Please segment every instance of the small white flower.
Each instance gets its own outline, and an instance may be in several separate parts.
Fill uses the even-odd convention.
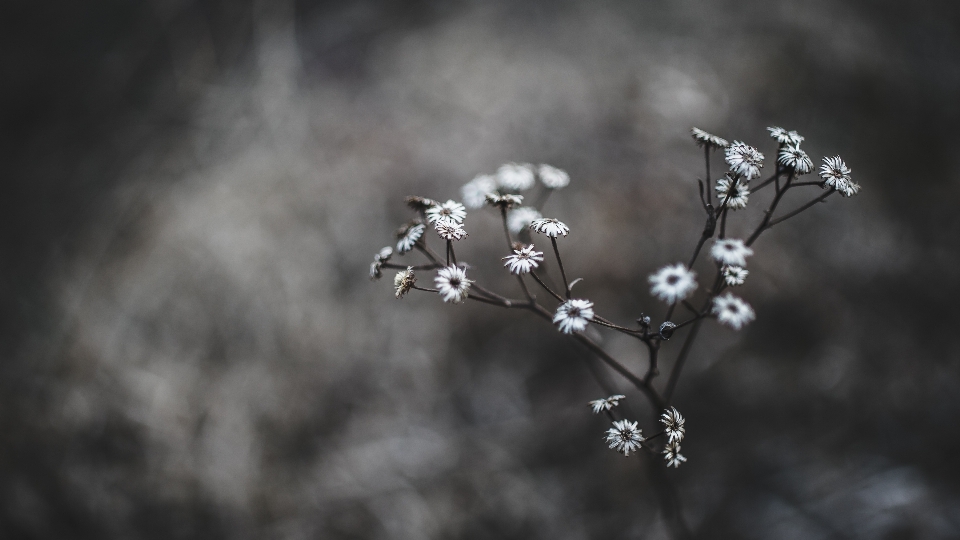
[[[631,422],[627,420],[613,421],[613,427],[608,430],[605,438],[610,448],[615,450],[627,456],[641,448],[641,443],[645,440],[642,436],[642,430],[637,427],[637,422]]]
[[[371,263],[369,275],[371,280],[376,280],[382,278],[382,265],[390,260],[394,250],[388,246],[381,249],[378,253],[374,255],[374,261]]]
[[[468,235],[459,223],[445,219],[440,219],[434,224],[435,229],[439,236],[445,240],[459,240]]]
[[[589,404],[592,408],[594,413],[597,414],[605,410],[609,410],[619,405],[619,400],[625,399],[626,396],[622,395],[613,395],[606,398],[590,401]]]
[[[545,164],[541,164],[538,169],[538,174],[542,184],[546,187],[552,189],[560,189],[567,186],[570,182],[570,178],[567,172],[558,168]]]
[[[821,165],[819,175],[823,178],[826,185],[831,187],[838,188],[838,186],[851,181],[851,171],[840,157],[836,156],[831,158],[827,157],[823,158],[823,165]]]
[[[804,137],[800,135],[795,131],[788,131],[779,127],[768,127],[767,129],[770,133],[771,137],[777,140],[782,145],[791,145],[797,148],[804,139]]]
[[[484,204],[488,194],[495,191],[497,187],[497,183],[495,177],[491,175],[478,175],[472,180],[461,187],[462,200],[466,208],[475,209],[481,208]]]
[[[671,467],[678,468],[680,464],[688,460],[679,452],[681,448],[678,442],[670,441],[665,447],[663,451],[665,461],[667,462],[667,467]]]
[[[691,128],[691,134],[698,146],[702,147],[706,145],[718,148],[725,148],[729,146],[729,142],[726,140],[695,127]]]
[[[414,247],[416,243],[421,237],[425,229],[424,224],[410,224],[399,229],[397,233],[398,240],[397,247],[397,251],[402,254],[411,251]]]
[[[426,216],[429,223],[435,223],[444,220],[456,223],[462,223],[466,216],[466,208],[461,204],[453,200],[449,200],[441,205],[436,205],[432,206],[426,210]]]
[[[539,266],[538,263],[544,261],[543,253],[534,250],[534,245],[530,244],[518,250],[514,249],[514,254],[503,258],[505,267],[509,267],[510,272],[518,275],[528,273]]]
[[[734,180],[731,176],[727,175],[725,177],[718,180],[715,189],[721,202],[726,201],[726,206],[735,211],[746,207],[748,203],[750,193],[748,184],[741,179]]]
[[[807,174],[813,171],[813,163],[805,152],[798,147],[786,146],[779,152],[778,162],[785,166],[794,170],[799,175]]]
[[[860,189],[860,185],[852,181],[847,181],[836,188],[841,195],[845,197],[850,197],[857,194]]]
[[[746,257],[753,255],[753,250],[745,245],[743,241],[739,239],[720,239],[715,241],[711,249],[711,257],[722,265],[746,266]]]
[[[860,186],[852,181],[851,176],[851,170],[843,161],[839,156],[831,158],[823,157],[823,165],[821,165],[819,174],[824,180],[824,185],[834,188],[844,196],[849,197],[854,195],[859,191]]]
[[[672,407],[664,412],[660,418],[660,422],[665,426],[665,432],[668,437],[670,443],[679,443],[684,438],[685,432],[684,424],[686,419],[678,412],[676,408]]]
[[[493,192],[486,195],[486,203],[492,206],[500,208],[500,207],[508,209],[518,207],[522,204],[523,196],[514,194],[501,194],[497,192]]]
[[[508,229],[515,234],[520,232],[534,221],[542,217],[539,211],[532,207],[520,207],[512,210],[508,213],[507,218]]]
[[[712,310],[720,322],[729,326],[736,330],[740,329],[748,323],[755,319],[755,315],[754,311],[746,302],[730,293],[714,298]]]
[[[439,293],[443,298],[444,302],[448,302],[459,303],[467,297],[469,288],[472,281],[466,278],[466,274],[464,269],[454,266],[448,266],[443,268],[439,269],[434,281]]]
[[[670,304],[677,302],[685,298],[697,288],[696,275],[692,270],[688,270],[682,262],[672,266],[668,265],[648,277],[648,281],[652,285],[651,290],[652,295]]]
[[[738,286],[743,284],[749,273],[747,270],[739,266],[724,266],[722,270],[723,276],[727,285],[730,286]]]
[[[416,277],[413,271],[413,266],[408,266],[406,270],[402,270],[397,273],[394,279],[395,295],[397,299],[401,298],[413,287],[416,282]]]
[[[764,155],[755,148],[739,141],[733,141],[735,142],[725,149],[725,159],[729,166],[731,171],[749,180],[758,176],[763,165]]]
[[[572,299],[566,301],[558,307],[552,322],[558,325],[560,331],[567,334],[583,331],[587,326],[589,321],[593,319],[594,315],[593,306],[593,302],[583,299]]]
[[[559,235],[566,236],[569,231],[569,227],[557,220],[552,218],[541,218],[533,221],[530,225],[531,230],[541,234],[544,234],[552,238],[558,237]]]
[[[508,163],[501,166],[496,173],[498,185],[508,190],[521,191],[532,188],[535,184],[535,175],[531,165],[525,164]]]

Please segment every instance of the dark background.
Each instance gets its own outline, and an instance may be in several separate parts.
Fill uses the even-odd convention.
[[[841,154],[864,189],[852,200],[836,197],[760,237],[742,295],[757,311],[757,320],[741,333],[707,323],[674,400],[687,419],[686,466],[670,471],[691,528],[702,538],[955,538],[960,536],[960,400],[957,267],[960,262],[956,154],[960,144],[960,4],[953,2],[836,1],[356,2],[133,1],[129,2],[6,2],[0,15],[3,191],[0,197],[0,537],[17,538],[665,538],[668,533],[642,457],[624,458],[604,447],[605,421],[590,414],[585,402],[604,395],[583,361],[589,356],[532,316],[476,304],[450,306],[425,293],[396,301],[387,279],[372,284],[365,275],[372,256],[408,217],[403,195],[456,198],[460,184],[507,161],[547,162],[569,170],[573,182],[545,207],[574,230],[563,242],[569,273],[586,278],[577,288],[607,317],[627,324],[643,310],[661,319],[665,311],[646,291],[650,271],[688,257],[702,226],[695,194],[703,156],[687,136],[690,125],[759,146],[772,163],[768,124],[799,130],[812,157]],[[487,211],[472,213],[459,255],[490,288],[517,294],[497,259],[503,255],[496,218]],[[646,355],[624,337],[603,332],[604,346],[639,373]],[[731,234],[744,236],[759,219],[767,192],[731,220]],[[645,430],[653,430],[643,397],[620,385]],[[664,349],[666,368],[679,347],[674,339]]]

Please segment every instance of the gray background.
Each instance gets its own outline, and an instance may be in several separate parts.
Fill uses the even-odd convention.
[[[812,157],[841,154],[864,189],[856,199],[834,198],[760,238],[743,295],[757,310],[757,321],[740,333],[706,324],[675,399],[687,420],[686,465],[671,473],[692,530],[701,538],[956,538],[960,533],[958,285],[960,230],[956,153],[960,143],[960,5],[955,2],[832,1],[356,2],[11,2],[1,9],[3,193],[0,199],[0,536],[10,538],[664,538],[668,534],[642,460],[607,451],[600,437],[608,425],[584,406],[603,394],[583,360],[589,356],[532,316],[475,304],[451,306],[426,293],[395,301],[389,281],[369,282],[367,264],[408,216],[402,196],[457,197],[460,184],[507,161],[547,162],[570,171],[573,183],[545,208],[574,229],[563,243],[569,274],[586,278],[577,288],[606,316],[626,324],[643,310],[660,319],[665,309],[648,296],[647,273],[688,256],[702,226],[695,194],[703,157],[687,135],[691,125],[753,144],[773,155],[766,125],[799,130]],[[499,267],[502,240],[493,214],[475,212],[459,255],[488,286],[515,295],[515,285]],[[604,345],[640,373],[646,360],[634,343],[604,331]],[[731,233],[743,236],[761,216],[756,204],[730,221]],[[645,429],[652,429],[642,397],[620,385]],[[670,342],[663,360],[668,367],[679,344]]]

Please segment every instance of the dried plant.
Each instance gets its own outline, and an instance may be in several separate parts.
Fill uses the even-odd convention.
[[[699,179],[699,200],[705,216],[702,233],[689,260],[665,265],[648,277],[651,295],[668,305],[660,324],[641,312],[634,327],[617,324],[599,315],[592,300],[573,297],[573,288],[580,279],[568,280],[558,243],[572,231],[563,221],[542,217],[541,210],[552,193],[569,185],[569,174],[553,166],[510,163],[501,166],[495,174],[477,176],[462,187],[462,203],[450,200],[444,203],[422,197],[407,197],[406,202],[418,215],[397,231],[396,253],[400,255],[416,250],[427,260],[418,266],[393,262],[394,248],[386,247],[376,254],[370,269],[371,279],[381,278],[383,269],[399,269],[394,281],[397,299],[412,290],[438,293],[444,302],[455,303],[471,300],[503,308],[525,310],[555,325],[559,332],[578,341],[643,394],[652,408],[654,423],[663,426],[660,431],[645,438],[638,421],[620,418],[616,409],[627,396],[615,395],[589,402],[595,414],[604,413],[612,424],[604,436],[609,448],[628,456],[643,451],[665,467],[678,467],[687,460],[679,447],[686,434],[685,419],[672,404],[673,394],[701,325],[709,318],[738,331],[754,320],[756,313],[751,306],[728,289],[744,285],[748,276],[747,259],[755,253],[751,247],[763,232],[812,207],[836,193],[849,198],[861,189],[851,178],[851,171],[839,156],[823,158],[818,181],[800,181],[801,177],[814,171],[812,162],[800,145],[805,139],[795,132],[775,127],[767,128],[778,147],[773,173],[751,189],[750,180],[760,177],[765,158],[758,149],[739,141],[730,142],[695,127],[690,130],[695,143],[704,149],[705,180],[711,182],[711,152],[721,149],[728,169],[711,190]],[[457,259],[455,244],[468,236],[463,225],[468,209],[477,210],[485,206],[494,210],[502,222],[508,255],[502,258],[504,268],[516,279],[521,296],[513,299],[494,292],[467,277],[468,265]],[[649,361],[645,375],[634,374],[584,332],[591,323],[634,338],[647,349]],[[771,185],[774,193],[760,223],[746,239],[726,238],[728,215],[747,206],[752,196]],[[543,275],[544,255],[531,240],[540,236],[548,240],[563,284],[560,290],[551,289]],[[658,384],[660,351],[665,344],[683,330],[687,333],[664,384]],[[692,269],[707,242],[714,239],[708,253],[717,270],[706,288],[700,286]],[[787,193],[814,185],[824,192],[780,216],[776,212]],[[690,536],[668,488],[662,498],[675,537]],[[445,245],[443,256],[430,247],[424,233],[429,223]],[[417,286],[417,272],[436,271],[433,288]],[[542,289],[555,307],[549,308],[532,292]],[[526,199],[534,199],[537,203],[523,206]],[[678,309],[686,313],[674,322]]]

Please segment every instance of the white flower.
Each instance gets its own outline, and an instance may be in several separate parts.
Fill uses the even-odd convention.
[[[531,230],[541,234],[544,234],[552,238],[555,238],[560,235],[565,236],[569,233],[569,228],[564,223],[552,218],[541,218],[533,221],[530,225]]]
[[[381,249],[378,253],[374,255],[374,261],[371,263],[369,275],[371,280],[376,280],[382,277],[382,265],[390,260],[394,250],[388,246]]]
[[[553,319],[553,322],[558,325],[560,331],[567,334],[583,331],[587,326],[588,322],[594,318],[593,304],[591,301],[580,299],[572,299],[566,301],[558,307]]]
[[[486,200],[487,194],[495,191],[497,187],[496,178],[491,175],[478,175],[472,180],[461,187],[462,200],[466,207],[472,209],[477,209],[482,207]]]
[[[402,270],[397,273],[394,279],[395,294],[397,299],[401,298],[413,287],[416,282],[416,278],[412,266],[408,266],[406,270]]]
[[[716,261],[724,265],[746,266],[746,257],[753,255],[753,250],[745,245],[743,241],[739,239],[721,239],[715,241],[711,249],[711,257]]]
[[[397,247],[397,251],[402,254],[411,251],[416,243],[421,237],[425,229],[424,224],[413,224],[400,228],[397,233],[398,240]]]
[[[434,224],[435,229],[439,236],[445,240],[459,240],[468,235],[459,223],[445,219],[440,219]]]
[[[637,427],[637,422],[631,422],[627,420],[623,420],[613,422],[613,427],[608,430],[605,439],[611,449],[614,449],[627,456],[641,448],[641,443],[645,440],[642,436],[642,430]]]
[[[667,463],[667,467],[671,467],[678,468],[680,464],[688,460],[683,455],[679,453],[681,448],[678,442],[674,442],[672,441],[667,444],[663,450],[664,458]]]
[[[677,442],[678,443],[684,438],[685,432],[684,424],[686,419],[673,407],[664,411],[660,418],[660,422],[664,425],[666,433],[671,443]]]
[[[472,281],[466,278],[466,274],[464,269],[454,266],[448,266],[438,270],[437,275],[434,280],[439,293],[443,298],[444,302],[448,302],[459,303],[467,297],[469,288]]]
[[[532,188],[535,184],[535,175],[531,165],[525,164],[508,163],[501,166],[496,173],[498,185],[508,190],[521,191]]]
[[[684,264],[678,263],[672,266],[668,265],[648,277],[648,281],[652,285],[651,290],[652,295],[670,304],[683,300],[693,291],[697,288],[696,275],[693,271],[687,269]]]
[[[503,258],[505,267],[509,267],[510,272],[518,275],[528,273],[539,266],[538,263],[544,261],[543,253],[534,250],[534,245],[531,244],[514,251],[514,254]]]
[[[747,270],[739,266],[724,266],[722,269],[722,273],[726,283],[729,286],[738,286],[743,284],[749,273]]]
[[[845,197],[850,197],[857,194],[860,189],[860,185],[852,181],[847,181],[836,188],[841,195]]]
[[[738,330],[756,318],[752,308],[746,302],[730,293],[714,298],[712,310],[720,322]]]
[[[731,176],[727,175],[725,177],[718,180],[715,188],[721,203],[726,199],[726,204],[730,209],[735,210],[745,208],[748,202],[750,193],[748,185],[741,178],[734,181]]]
[[[729,166],[731,171],[743,177],[747,180],[757,177],[760,173],[760,169],[763,165],[764,155],[755,148],[739,141],[733,141],[735,142],[725,149],[725,159]]]
[[[823,165],[821,165],[819,175],[823,178],[826,185],[831,187],[838,188],[838,186],[851,181],[851,171],[839,156],[831,158],[827,157],[823,158]]]
[[[532,207],[522,207],[511,210],[508,214],[507,219],[508,229],[515,234],[520,232],[534,221],[542,217],[539,211]]]
[[[507,194],[502,194],[495,192],[486,194],[486,203],[496,207],[500,207],[508,209],[516,207],[519,207],[523,199],[523,195]]]
[[[606,398],[590,401],[589,404],[592,408],[594,413],[597,414],[605,410],[610,410],[614,407],[619,405],[619,400],[625,399],[626,396],[622,395],[613,395]]]
[[[691,130],[691,134],[698,146],[702,147],[706,145],[718,148],[725,148],[729,146],[729,142],[726,140],[717,136],[713,135],[698,128],[694,127]]]
[[[799,175],[807,174],[813,171],[813,163],[805,152],[798,147],[786,146],[779,152],[778,162],[785,166],[794,170]]]
[[[570,182],[570,178],[567,172],[558,168],[545,164],[541,164],[538,169],[538,174],[542,184],[546,187],[552,189],[560,189],[567,186]]]
[[[768,127],[767,129],[770,133],[771,137],[777,140],[782,145],[790,145],[796,147],[804,140],[804,137],[800,135],[795,131],[788,131],[779,127]]]
[[[465,206],[453,200],[449,200],[441,205],[436,205],[432,206],[426,210],[426,216],[429,223],[435,223],[442,220],[458,223],[462,223],[466,216],[466,211]]]

